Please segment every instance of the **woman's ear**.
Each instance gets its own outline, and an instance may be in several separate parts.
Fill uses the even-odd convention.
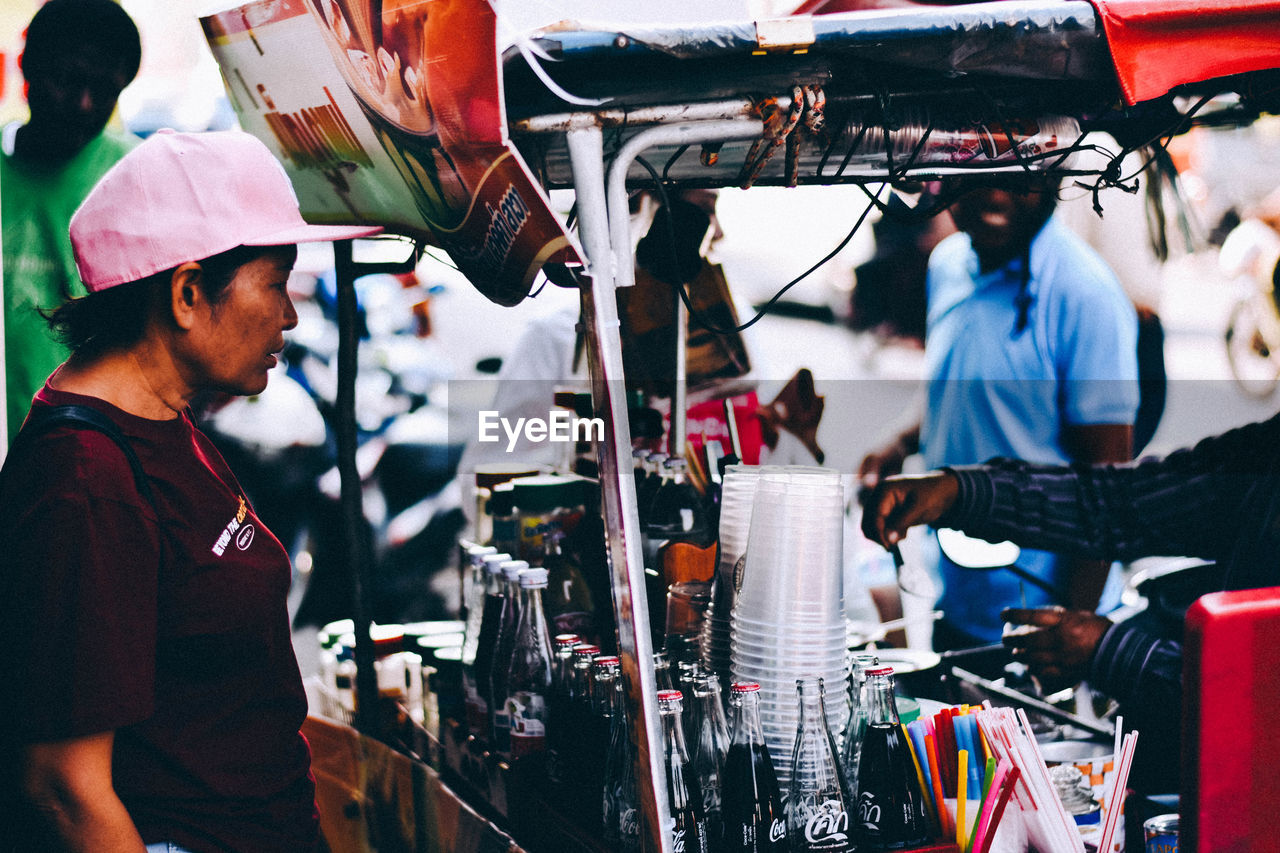
[[[201,311],[205,310],[207,306],[201,286],[203,270],[199,263],[189,262],[181,265],[173,271],[170,283],[170,307],[174,321],[179,328],[189,331],[193,328]]]

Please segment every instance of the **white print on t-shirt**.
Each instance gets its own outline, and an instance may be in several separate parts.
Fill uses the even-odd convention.
[[[247,503],[243,497],[239,497],[239,506],[235,517],[228,523],[211,549],[215,555],[222,556],[234,535],[240,530],[247,515]],[[251,524],[245,527],[245,533],[237,538],[237,546],[242,550],[248,549],[253,537],[253,528]]]

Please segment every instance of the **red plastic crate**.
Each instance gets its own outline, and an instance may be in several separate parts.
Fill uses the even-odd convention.
[[[1276,816],[1280,811],[1280,736],[1275,719],[1280,705],[1280,587],[1203,595],[1187,612],[1184,657],[1183,772],[1181,819],[1183,849],[1207,852],[1276,849]]]

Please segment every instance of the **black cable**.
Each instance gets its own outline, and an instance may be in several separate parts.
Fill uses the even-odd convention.
[[[789,282],[776,292],[758,311],[753,318],[742,324],[727,329],[718,327],[703,319],[693,307],[685,288],[685,283],[674,283],[670,285],[677,293],[693,321],[702,329],[718,335],[736,334],[752,326],[765,316],[789,289],[802,281],[833,258],[848,245],[875,206],[869,203],[850,231],[834,249],[807,270]],[[643,158],[638,156],[635,161],[648,171],[654,182],[662,204],[668,211],[672,210],[666,187],[654,167]],[[669,240],[674,254],[678,245],[671,215],[666,220]]]

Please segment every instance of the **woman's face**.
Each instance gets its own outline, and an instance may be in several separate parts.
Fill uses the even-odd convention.
[[[296,253],[291,246],[269,249],[254,260],[239,267],[219,302],[206,308],[197,327],[192,329],[192,353],[198,375],[193,383],[197,388],[241,395],[259,394],[266,388],[268,371],[276,364],[276,355],[284,346],[283,332],[297,326],[297,315],[286,287]]]

